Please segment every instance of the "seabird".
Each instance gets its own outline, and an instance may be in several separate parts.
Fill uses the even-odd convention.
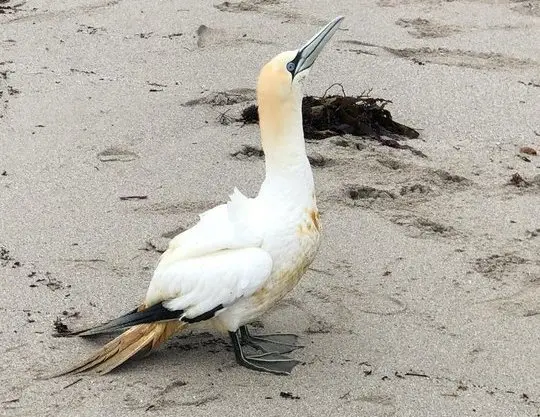
[[[293,289],[315,257],[319,246],[321,224],[317,208],[312,171],[306,154],[302,121],[302,85],[321,50],[337,30],[344,17],[336,17],[298,50],[280,53],[262,68],[257,82],[257,97],[262,147],[264,151],[266,176],[256,198],[248,198],[235,189],[228,202],[202,213],[197,224],[173,238],[157,265],[142,305],[127,314],[102,325],[70,334],[84,337],[126,330],[82,362],[59,374],[75,374],[93,370],[101,374],[108,373],[136,354],[154,350],[171,336],[195,323],[202,322],[229,334],[237,362],[250,369],[277,374],[289,374],[299,362],[285,355],[297,348],[297,336],[290,334],[252,335],[246,326],[257,319]],[[259,352],[251,355],[244,349],[246,344]]]

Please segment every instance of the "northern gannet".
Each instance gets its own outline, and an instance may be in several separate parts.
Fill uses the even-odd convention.
[[[280,53],[262,68],[257,82],[257,96],[262,146],[265,154],[266,177],[256,198],[248,198],[235,189],[228,202],[202,213],[197,224],[173,238],[157,265],[142,306],[106,324],[71,334],[85,336],[127,330],[98,350],[95,354],[58,375],[78,373],[93,370],[104,375],[136,354],[153,350],[174,334],[194,323],[203,322],[229,334],[237,362],[250,369],[288,375],[299,362],[282,354],[296,350],[296,336],[291,334],[251,336],[246,326],[259,317],[294,288],[314,258],[319,246],[321,227],[316,201],[312,171],[306,155],[302,121],[302,84],[319,53],[338,28],[344,17],[336,17],[298,50]],[[261,353],[250,355],[244,351],[243,345],[249,345]]]

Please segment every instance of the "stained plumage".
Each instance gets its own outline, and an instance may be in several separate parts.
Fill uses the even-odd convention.
[[[337,29],[343,17],[337,17],[298,50],[280,53],[262,68],[258,81],[257,90],[262,147],[265,153],[266,177],[257,196],[250,199],[235,189],[228,202],[202,213],[197,224],[173,238],[157,265],[142,305],[121,317],[99,326],[73,333],[85,337],[122,330],[126,330],[84,361],[66,370],[62,374],[86,372],[92,370],[102,374],[109,372],[136,354],[153,350],[174,334],[197,321],[229,333],[238,363],[251,369],[279,374],[288,374],[298,362],[283,354],[298,348],[295,335],[277,335],[255,336],[250,334],[246,325],[255,320],[293,289],[314,258],[319,246],[321,226],[316,203],[312,171],[306,155],[301,114],[302,84],[318,54]],[[248,345],[258,350],[260,354],[246,354],[242,345]]]

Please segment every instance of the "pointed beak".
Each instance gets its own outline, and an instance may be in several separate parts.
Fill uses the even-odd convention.
[[[295,59],[296,69],[295,67],[294,75],[295,75],[311,67],[321,51],[337,30],[341,22],[344,18],[343,16],[339,16],[329,23],[308,41],[299,51]]]

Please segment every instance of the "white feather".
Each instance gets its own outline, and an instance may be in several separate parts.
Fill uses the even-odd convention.
[[[265,251],[258,248],[244,248],[246,249],[225,250],[195,258],[183,259],[158,268],[155,273],[150,285],[147,295],[147,304],[166,300],[163,305],[170,310],[183,310],[187,318],[193,318],[211,310],[220,305],[227,307],[240,298],[252,295],[270,275],[272,268],[272,257]]]
[[[168,250],[161,257],[160,264],[196,257],[226,249],[233,249],[260,246],[262,239],[256,228],[249,227],[252,222],[249,215],[249,211],[240,207],[241,203],[249,206],[252,200],[245,198],[242,202],[238,201],[220,205],[201,214],[199,222],[191,228],[178,235],[170,241]],[[243,218],[233,212],[242,210]]]
[[[199,222],[191,228],[178,235],[170,242],[168,250],[163,254],[155,271],[147,292],[145,304],[152,305],[161,302],[170,310],[183,310],[185,317],[192,318],[211,310],[221,304],[226,307],[243,297],[252,295],[270,275],[273,263],[270,254],[261,248],[262,238],[257,232],[257,227],[252,227],[256,204],[253,199],[249,199],[235,189],[230,202],[216,207],[201,214]]]

